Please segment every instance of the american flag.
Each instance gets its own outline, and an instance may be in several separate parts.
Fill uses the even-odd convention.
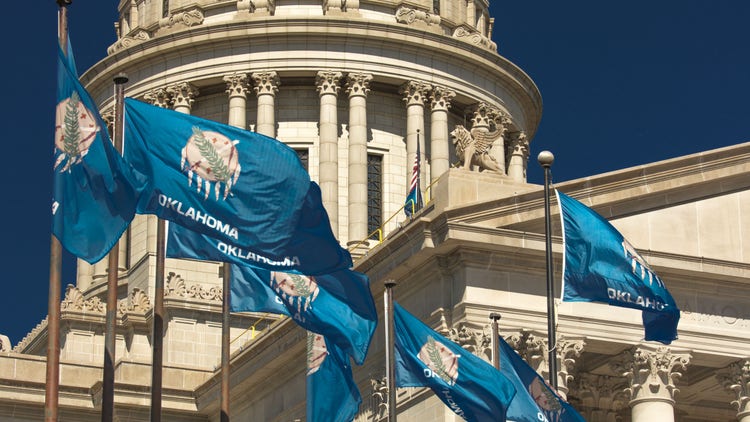
[[[420,146],[419,137],[417,137],[417,147],[410,184],[410,189],[405,202],[404,211],[407,216],[411,217],[413,213],[422,208],[422,199],[420,185]]]

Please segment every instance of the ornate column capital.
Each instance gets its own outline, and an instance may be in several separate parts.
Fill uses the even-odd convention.
[[[556,344],[556,358],[559,364],[558,366],[559,370],[557,375],[558,383],[558,392],[565,397],[569,389],[568,384],[573,378],[576,361],[581,354],[585,346],[585,339],[581,337],[572,338],[559,335]],[[522,332],[517,344],[519,354],[544,378],[549,380],[549,355],[548,340],[545,335],[527,331]]]
[[[452,341],[458,344],[463,348],[477,356],[487,359],[491,357],[491,331],[488,325],[482,330],[474,329],[461,322],[458,326],[450,329],[446,337]]]
[[[472,123],[472,128],[490,128],[491,126],[495,126],[497,130],[501,130],[503,134],[507,131],[512,122],[509,116],[501,110],[496,107],[480,101],[469,109],[473,112]]]
[[[407,107],[413,105],[423,105],[428,97],[432,88],[430,84],[419,81],[408,81],[400,87],[399,91],[403,96],[403,101],[406,103]]]
[[[737,418],[740,420],[750,415],[750,357],[733,363],[721,370],[716,375],[717,381],[726,389],[732,391],[736,394],[736,399],[730,403],[736,406],[738,411]]]
[[[320,96],[327,94],[332,94],[338,96],[341,88],[340,85],[340,81],[343,76],[341,72],[329,71],[319,71],[316,75],[316,88]]]
[[[373,78],[372,74],[358,73],[349,73],[347,76],[347,82],[346,91],[350,97],[360,96],[367,97],[370,90],[369,85]]]
[[[276,71],[269,71],[265,72],[256,72],[251,74],[254,84],[254,91],[257,96],[264,95],[270,95],[275,96],[278,91],[278,87],[280,86],[280,78]]]
[[[434,111],[440,110],[442,111],[446,111],[450,108],[452,99],[456,96],[455,91],[449,89],[444,87],[438,86],[434,86],[430,94],[430,99],[431,109]]]
[[[629,400],[629,396],[626,390],[629,387],[627,381],[621,377],[615,377],[590,373],[581,373],[577,385],[577,396],[580,401],[587,420],[615,420],[617,413],[628,405]]]
[[[248,78],[247,74],[243,73],[235,73],[228,75],[224,76],[223,79],[227,84],[227,88],[225,92],[229,95],[230,98],[235,97],[239,97],[246,98],[247,92],[249,91]]]
[[[622,352],[619,359],[613,360],[610,364],[611,368],[629,379],[631,386],[625,390],[630,393],[630,406],[642,401],[664,401],[674,404],[674,397],[679,390],[673,382],[683,374],[677,370],[685,370],[692,356],[687,352],[677,352],[666,346],[655,346],[643,344]]]
[[[184,107],[191,109],[196,97],[199,93],[198,89],[195,86],[188,82],[181,82],[168,87],[166,91],[170,94],[172,101],[173,108]]]
[[[148,92],[144,95],[144,99],[151,104],[163,108],[169,108],[171,103],[171,97],[169,93],[166,88],[157,88]]]

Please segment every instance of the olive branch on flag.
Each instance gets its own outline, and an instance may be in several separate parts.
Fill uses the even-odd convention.
[[[448,371],[443,363],[441,354],[440,353],[436,342],[432,336],[427,336],[427,343],[426,348],[429,357],[431,361],[435,368],[434,371],[442,380],[451,385],[453,384],[453,379],[449,376]]]
[[[215,178],[223,182],[225,182],[231,178],[230,172],[223,159],[219,155],[212,142],[207,139],[202,131],[196,126],[192,127],[195,143],[202,156],[206,159]]]
[[[63,148],[64,152],[71,160],[78,155],[80,138],[80,129],[78,117],[78,107],[80,103],[80,98],[77,92],[73,91],[66,105],[66,111],[64,119],[65,127],[65,131],[63,137]]]

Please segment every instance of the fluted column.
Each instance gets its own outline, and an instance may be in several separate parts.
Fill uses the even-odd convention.
[[[280,83],[280,79],[276,71],[269,71],[267,72],[257,72],[252,74],[252,78],[254,82],[254,90],[257,96],[257,115],[256,132],[270,137],[275,138],[275,96],[278,91]]]
[[[366,100],[370,90],[369,85],[372,79],[372,74],[350,73],[347,78],[347,91],[349,98],[349,143],[348,194],[349,198],[348,233],[349,244],[357,243],[366,238],[367,234],[367,138],[368,134]]]
[[[426,176],[426,169],[424,165],[425,150],[424,111],[425,102],[432,88],[430,84],[418,81],[409,81],[401,86],[400,91],[406,104],[406,113],[407,117],[406,126],[406,146],[407,154],[405,166],[406,170],[406,183],[408,188],[411,177],[413,163],[416,155],[417,143],[419,137],[420,155],[420,177],[423,182],[422,188],[424,188],[424,181],[428,180]]]
[[[627,390],[630,394],[631,422],[671,422],[675,421],[674,412],[675,394],[679,391],[674,384],[674,380],[682,375],[678,370],[685,370],[691,358],[690,354],[686,352],[677,352],[668,347],[648,344],[642,344],[622,353],[619,359],[613,360],[610,364],[613,370],[622,374],[628,378],[630,386]]]
[[[456,96],[455,92],[446,88],[435,86],[430,95],[431,107],[431,139],[430,143],[431,147],[430,166],[430,184],[434,181],[449,169],[450,165],[449,151],[450,139],[449,141],[448,112],[452,99]]]
[[[337,100],[340,89],[340,81],[343,75],[339,72],[321,71],[316,74],[316,86],[320,99],[319,140],[319,182],[323,204],[328,214],[334,235],[338,237],[339,230],[338,215],[339,202],[338,185],[338,131]]]
[[[750,422],[750,359],[744,359],[730,365],[717,373],[716,378],[723,387],[731,391],[735,394],[736,399],[730,403],[738,409],[737,418],[738,422]]]
[[[510,139],[510,158],[508,164],[508,175],[515,181],[525,183],[527,179],[526,172],[529,154],[529,143],[525,133],[523,132],[516,132],[511,134]]]
[[[234,73],[223,78],[227,85],[226,93],[229,95],[228,114],[228,124],[242,129],[246,129],[246,111],[247,93],[249,89],[247,81],[247,75],[242,73]]]

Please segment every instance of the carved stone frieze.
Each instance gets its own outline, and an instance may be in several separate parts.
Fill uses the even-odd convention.
[[[737,417],[739,421],[746,417],[750,417],[750,359],[745,359],[733,363],[721,370],[716,375],[717,381],[725,388],[735,393],[736,399],[730,403],[737,407],[738,412]]]
[[[319,71],[316,75],[316,88],[319,94],[320,95],[329,94],[338,95],[341,89],[340,82],[343,75],[341,72],[329,71]]]
[[[476,29],[465,26],[458,26],[453,33],[453,37],[480,47],[482,47],[492,51],[497,51],[497,44],[477,31]]]
[[[216,302],[222,302],[222,288],[218,286],[210,286],[208,287],[196,284],[188,285],[180,275],[170,272],[165,281],[165,286],[164,293],[165,297],[176,297],[193,298]]]
[[[190,27],[202,24],[204,20],[204,13],[202,9],[198,7],[194,7],[171,14],[170,16],[159,21],[160,28],[172,28],[176,26],[186,27]]]
[[[60,307],[61,311],[67,311],[90,312],[104,315],[106,308],[104,303],[97,297],[86,299],[80,290],[76,287],[72,285],[67,285],[65,296],[61,303]]]
[[[397,10],[395,14],[396,21],[403,24],[412,25],[416,23],[419,23],[427,25],[438,25],[442,22],[440,16],[417,9],[402,5]]]
[[[673,403],[675,394],[679,391],[674,382],[681,376],[680,370],[686,369],[692,356],[686,352],[674,352],[671,348],[663,346],[654,347],[650,345],[642,345],[625,351],[621,354],[619,359],[615,359],[610,362],[610,367],[616,372],[621,374],[629,379],[630,385],[626,390],[630,395],[630,404],[632,405],[638,402],[656,399]]]
[[[251,75],[254,83],[254,91],[257,96],[264,95],[271,95],[275,96],[278,91],[280,83],[280,78],[276,71],[268,71],[266,72],[256,72]]]
[[[347,76],[346,89],[347,94],[348,93],[349,97],[360,96],[366,97],[370,91],[370,83],[374,77],[370,74],[360,73],[349,73]]]
[[[147,294],[140,289],[134,288],[126,299],[118,302],[118,315],[121,316],[127,313],[133,313],[144,314],[153,308],[147,295]]]

